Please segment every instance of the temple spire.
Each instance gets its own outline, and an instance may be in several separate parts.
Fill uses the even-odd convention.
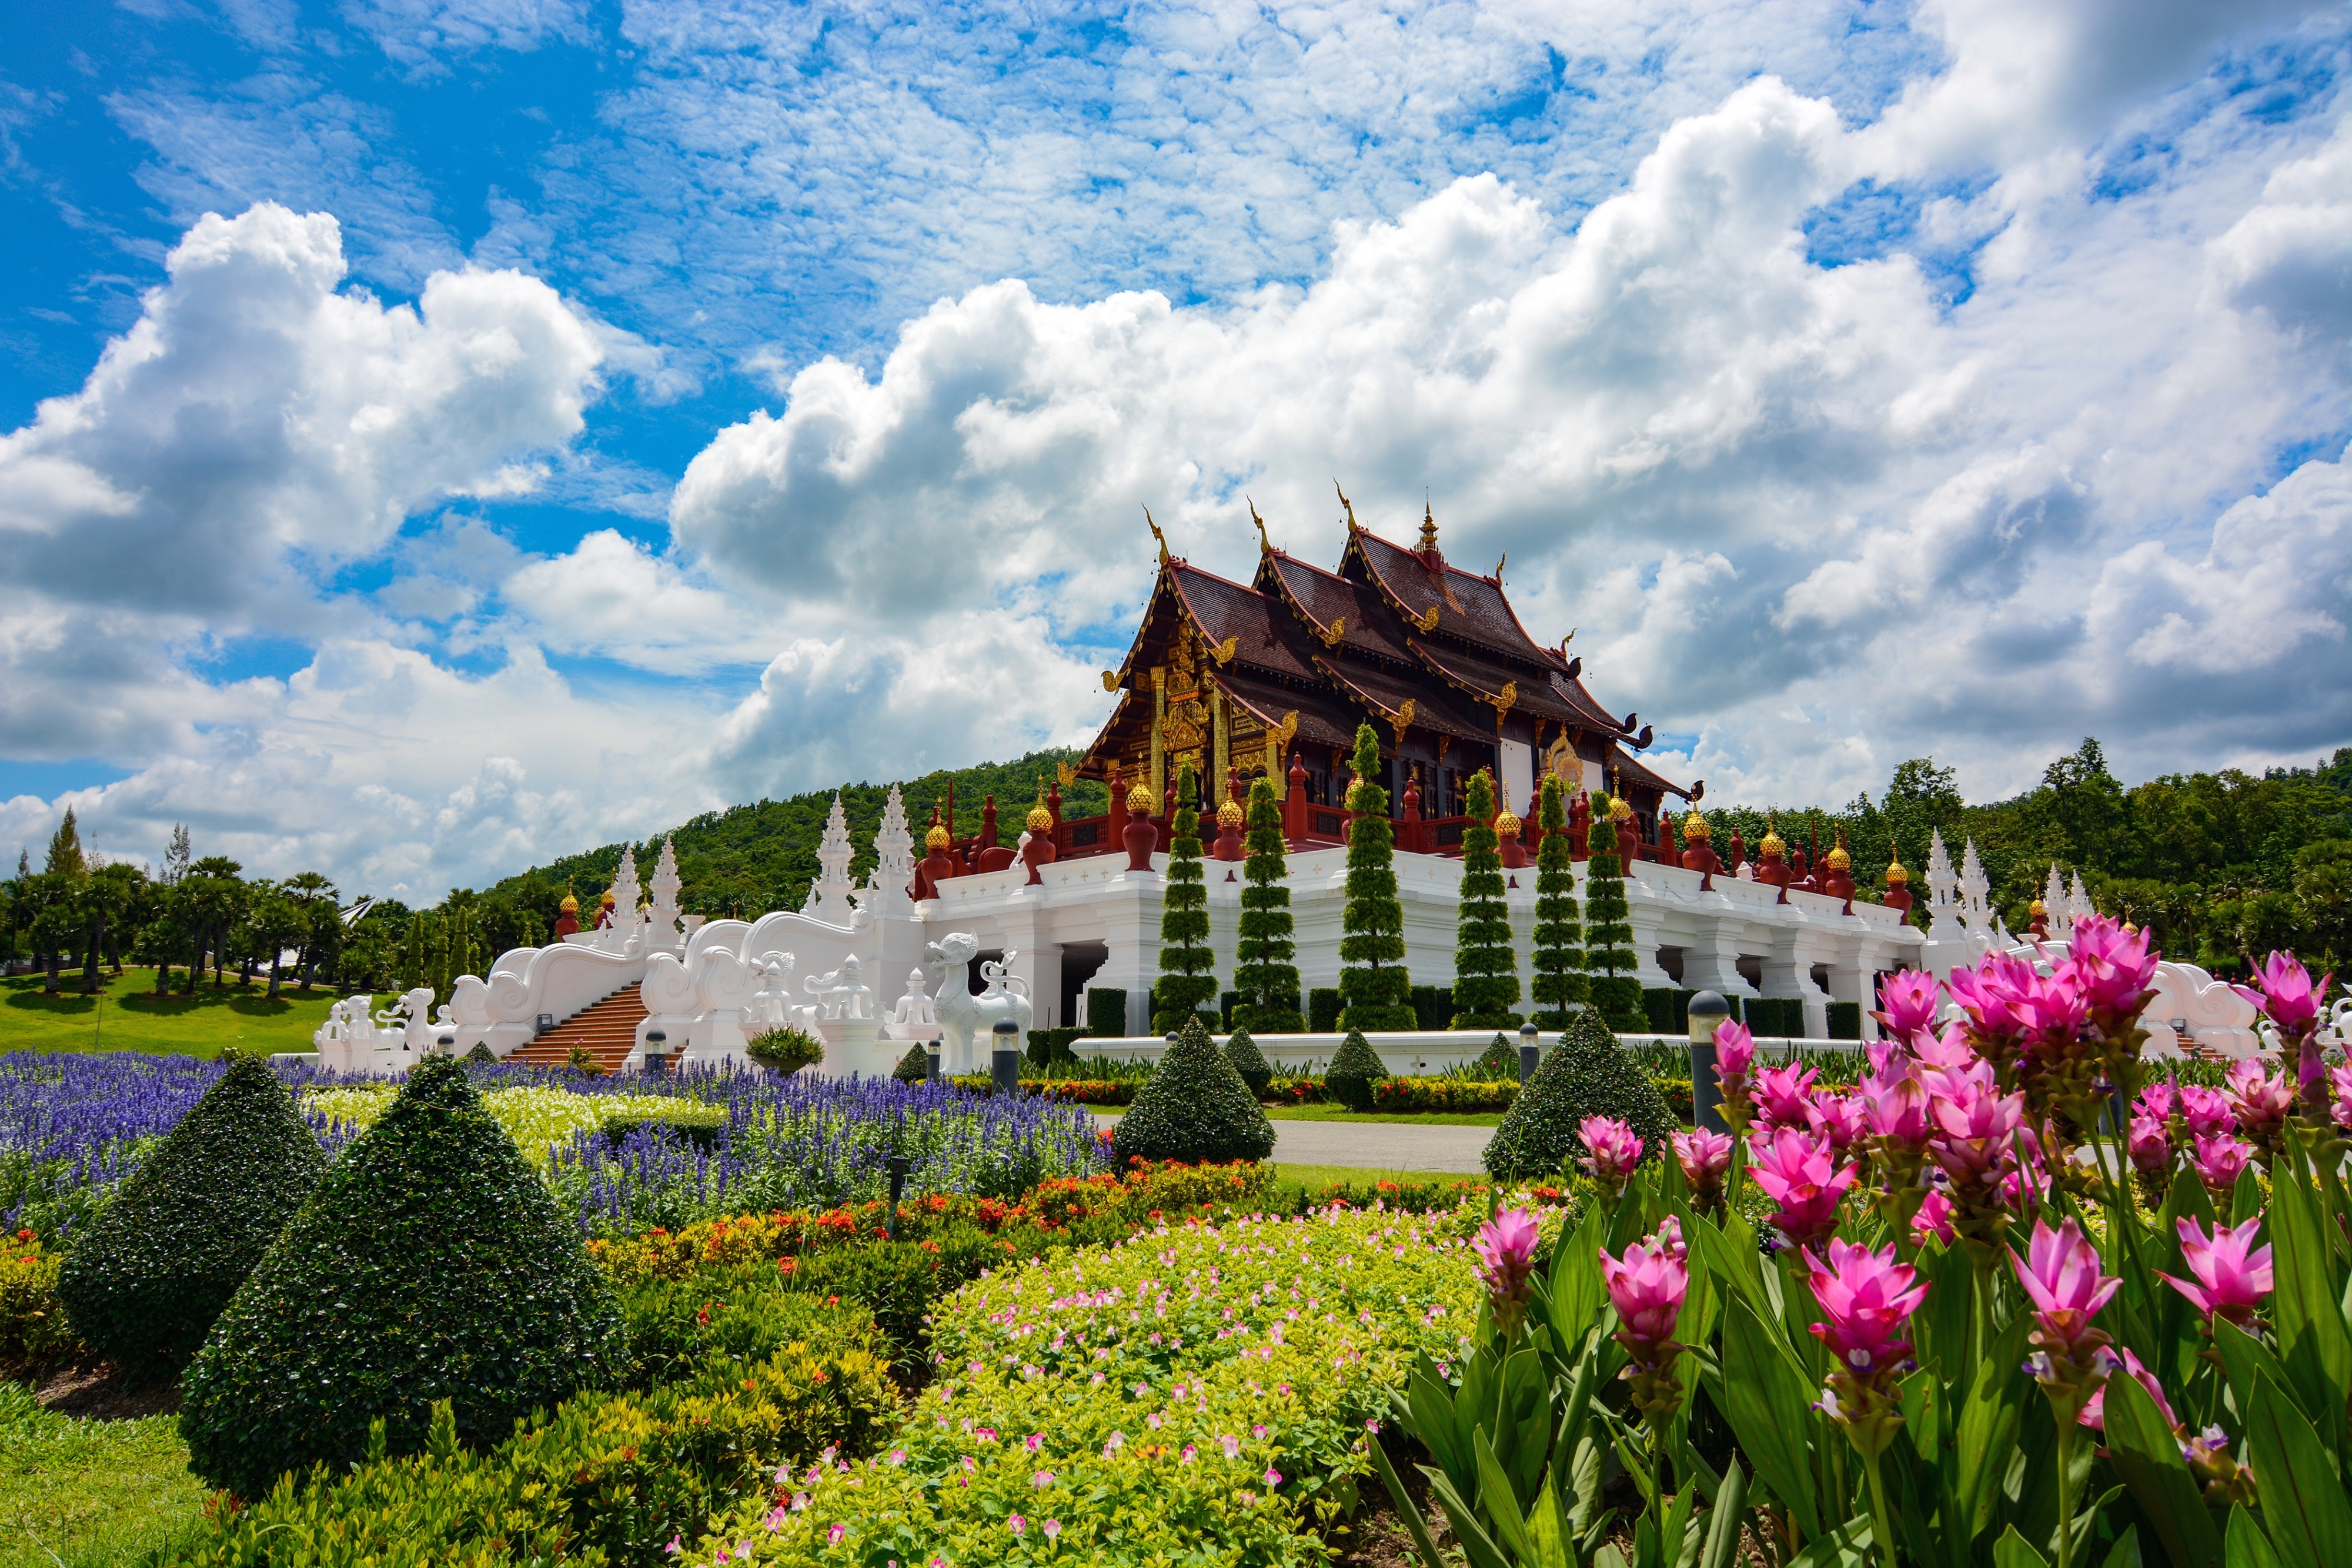
[[[1425,497],[1423,522],[1421,527],[1419,551],[1426,564],[1433,565],[1439,557],[1438,532],[1429,503]]]

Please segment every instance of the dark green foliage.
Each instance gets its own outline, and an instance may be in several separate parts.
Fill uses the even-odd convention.
[[[1153,988],[1152,1030],[1162,1033],[1180,1028],[1184,1019],[1215,999],[1219,987],[1213,975],[1214,955],[1209,942],[1210,925],[1194,777],[1189,763],[1182,768],[1175,787],[1175,806],[1171,817],[1171,846],[1160,927],[1160,974]]]
[[[1556,775],[1547,775],[1539,793],[1537,821],[1542,831],[1537,854],[1536,897],[1530,995],[1537,1006],[1531,1016],[1541,1030],[1564,1030],[1570,1021],[1570,1006],[1589,999],[1580,919],[1575,891],[1572,843],[1565,830],[1564,786]]]
[[[607,1144],[618,1149],[630,1135],[647,1128],[659,1128],[674,1140],[705,1149],[716,1148],[729,1120],[725,1106],[679,1099],[658,1110],[622,1113],[607,1113],[601,1120],[600,1130]]]
[[[1654,1032],[1664,1033],[1673,1031],[1675,1028],[1677,992],[1671,988],[1651,988],[1642,991],[1643,1010],[1649,1029]]]
[[[315,1136],[296,1113],[289,1092],[260,1057],[233,1055],[226,1072],[142,1163],[65,1256],[57,1288],[74,1332],[83,1343],[140,1376],[173,1375],[194,1355],[215,1322],[286,1223],[310,1196],[329,1166]]]
[[[1520,993],[1495,818],[1496,807],[1493,781],[1483,768],[1470,780],[1465,805],[1468,820],[1463,833],[1463,872],[1458,905],[1453,1029],[1517,1029],[1522,1017],[1515,1010]]]
[[[1518,1076],[1519,1065],[1517,1045],[1498,1032],[1475,1064],[1475,1076],[1487,1082],[1516,1082]]]
[[[1226,1055],[1216,1048],[1198,1017],[1185,1022],[1178,1040],[1162,1055],[1153,1073],[1118,1123],[1112,1146],[1121,1169],[1133,1158],[1184,1160],[1189,1163],[1265,1160],[1272,1152],[1276,1133],[1253,1093]]]
[[[746,1040],[745,1052],[755,1063],[787,1075],[823,1061],[824,1042],[805,1030],[788,1027],[766,1030]]]
[[[1390,1075],[1384,1063],[1370,1045],[1360,1029],[1351,1029],[1325,1071],[1326,1092],[1357,1112],[1369,1110],[1373,1103],[1373,1086]]]
[[[1633,937],[1622,882],[1623,865],[1617,852],[1616,823],[1606,817],[1613,802],[1596,795],[1590,855],[1587,862],[1585,912],[1590,1000],[1603,1012],[1612,1030],[1637,1031],[1645,1027],[1641,985],[1629,977],[1639,962],[1630,946]]]
[[[1402,909],[1393,866],[1393,828],[1388,817],[1388,793],[1375,782],[1381,768],[1379,742],[1371,725],[1360,725],[1352,763],[1354,777],[1347,796],[1350,814],[1339,988],[1345,1005],[1338,1024],[1344,1029],[1400,1031],[1414,1030],[1418,1022],[1409,1004],[1411,984],[1405,960]]]
[[[1275,799],[1271,781],[1262,777],[1253,781],[1249,794],[1248,830],[1234,983],[1242,998],[1233,1011],[1236,1026],[1270,1033],[1303,1032],[1307,1023],[1297,1009],[1300,978],[1296,965],[1289,890],[1283,883],[1286,870],[1281,809]]]
[[[1308,991],[1308,1030],[1314,1033],[1329,1033],[1338,1030],[1343,1000],[1338,989],[1330,988],[1318,988]]]
[[[893,1069],[892,1077],[900,1082],[913,1083],[925,1082],[929,1076],[929,1052],[924,1042],[913,1042]]]
[[[1034,1066],[1048,1070],[1073,1062],[1076,1059],[1072,1047],[1075,1040],[1086,1037],[1090,1031],[1084,1027],[1061,1026],[1050,1029],[1035,1029],[1030,1031],[1028,1059]]]
[[[1236,1030],[1228,1037],[1223,1048],[1225,1055],[1256,1098],[1263,1098],[1273,1077],[1273,1069],[1244,1028]]]
[[[1444,1030],[1450,1027],[1455,1010],[1454,991],[1451,987],[1413,986],[1409,992],[1409,1004],[1413,1011],[1416,1028],[1432,1031]]]
[[[1755,1035],[1769,1038],[1803,1038],[1806,1033],[1803,1002],[1797,998],[1757,998],[1747,999],[1744,1019]]]
[[[1498,1181],[1551,1176],[1585,1152],[1577,1129],[1587,1115],[1609,1115],[1626,1122],[1644,1141],[1644,1159],[1659,1157],[1678,1124],[1653,1081],[1621,1048],[1594,1009],[1576,1012],[1565,1040],[1544,1058],[1486,1146],[1482,1157],[1490,1174]]]
[[[712,1363],[762,1362],[793,1341],[878,1349],[877,1338],[866,1307],[824,1304],[823,1296],[811,1296],[772,1260],[762,1258],[750,1261],[705,1267],[681,1278],[655,1276],[632,1286],[621,1295],[629,1386],[635,1388],[695,1381]]]
[[[1125,1038],[1128,1034],[1127,991],[1122,988],[1094,987],[1087,991],[1087,1030],[1089,1036],[1105,1039]]]
[[[1862,1038],[1861,1028],[1861,1006],[1858,1002],[1832,1000],[1827,1007],[1827,1036],[1833,1040],[1858,1040]]]
[[[452,1400],[458,1436],[474,1445],[498,1441],[527,1412],[615,1380],[624,1367],[622,1321],[610,1288],[542,1181],[481,1104],[459,1061],[436,1057],[415,1066],[397,1100],[343,1154],[230,1301],[187,1374],[181,1427],[194,1470],[210,1484],[257,1499],[285,1471],[321,1461],[339,1468],[367,1453],[371,1421],[383,1420],[391,1452],[411,1452],[423,1442],[434,1402]]]
[[[491,1051],[486,1042],[478,1041],[475,1045],[466,1055],[464,1059],[470,1063],[492,1063],[498,1060],[495,1053]]]

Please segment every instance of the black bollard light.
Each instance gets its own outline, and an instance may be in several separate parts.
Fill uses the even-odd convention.
[[[906,1177],[910,1168],[910,1157],[900,1154],[891,1154],[887,1160],[889,1206],[885,1224],[886,1238],[895,1240],[895,1228]]]
[[[942,1063],[940,1040],[929,1041],[927,1052],[927,1082],[936,1082],[940,1079]]]
[[[440,1054],[446,1056],[454,1054],[454,1035],[447,1033],[437,1035],[436,1041]]]
[[[1693,1118],[1696,1127],[1720,1134],[1729,1130],[1721,1113],[1721,1093],[1718,1078],[1716,1029],[1729,1017],[1729,1004],[1722,995],[1709,990],[1696,993],[1688,1003],[1688,1035],[1693,1089]]]
[[[667,1068],[667,1031],[656,1028],[647,1030],[645,1036],[643,1061],[643,1072],[649,1077],[661,1077],[666,1075]]]
[[[1018,1092],[1018,1070],[1022,1055],[1019,1026],[1007,1017],[998,1019],[992,1028],[992,1071],[994,1093],[1009,1097]]]
[[[1519,1031],[1518,1057],[1519,1081],[1523,1085],[1532,1077],[1539,1063],[1540,1053],[1537,1026],[1531,1021],[1523,1024]]]

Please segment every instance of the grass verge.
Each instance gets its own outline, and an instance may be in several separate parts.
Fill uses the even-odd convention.
[[[230,1046],[269,1052],[310,1051],[313,1033],[340,996],[321,986],[306,994],[286,985],[277,1001],[268,998],[266,977],[247,988],[233,979],[215,991],[207,974],[192,998],[178,994],[185,971],[174,971],[174,993],[162,999],[153,995],[154,969],[129,966],[120,977],[101,969],[100,994],[83,995],[79,970],[64,976],[61,995],[44,996],[39,974],[0,979],[0,1051],[139,1051],[213,1058]]]
[[[43,1409],[22,1384],[0,1382],[0,1568],[98,1568],[152,1552],[195,1520],[205,1494],[202,1484],[187,1472],[187,1452],[172,1415],[131,1420],[79,1420]]]
[[[1498,1126],[1503,1119],[1502,1113],[1354,1113],[1340,1105],[1320,1103],[1265,1108],[1269,1119],[1278,1121],[1325,1122],[1402,1124],[1433,1126]]]

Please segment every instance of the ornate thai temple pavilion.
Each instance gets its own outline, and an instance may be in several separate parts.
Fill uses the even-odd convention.
[[[1434,518],[1426,507],[1418,540],[1408,549],[1361,528],[1343,494],[1349,537],[1335,571],[1275,548],[1253,508],[1262,544],[1256,572],[1245,586],[1171,554],[1160,530],[1159,572],[1131,648],[1119,669],[1103,674],[1120,699],[1077,774],[1148,786],[1157,802],[1185,763],[1210,784],[1209,805],[1265,775],[1284,798],[1297,763],[1307,804],[1337,810],[1351,776],[1348,764],[1360,724],[1370,721],[1382,740],[1383,786],[1406,820],[1447,824],[1462,811],[1468,779],[1490,768],[1510,803],[1528,814],[1538,774],[1556,771],[1570,787],[1625,797],[1648,839],[1666,797],[1697,798],[1638,761],[1653,733],[1603,709],[1581,681],[1581,659],[1531,638],[1504,593],[1501,561],[1489,575],[1467,571],[1445,560]],[[1458,831],[1437,828],[1427,848],[1442,852],[1458,843]]]

